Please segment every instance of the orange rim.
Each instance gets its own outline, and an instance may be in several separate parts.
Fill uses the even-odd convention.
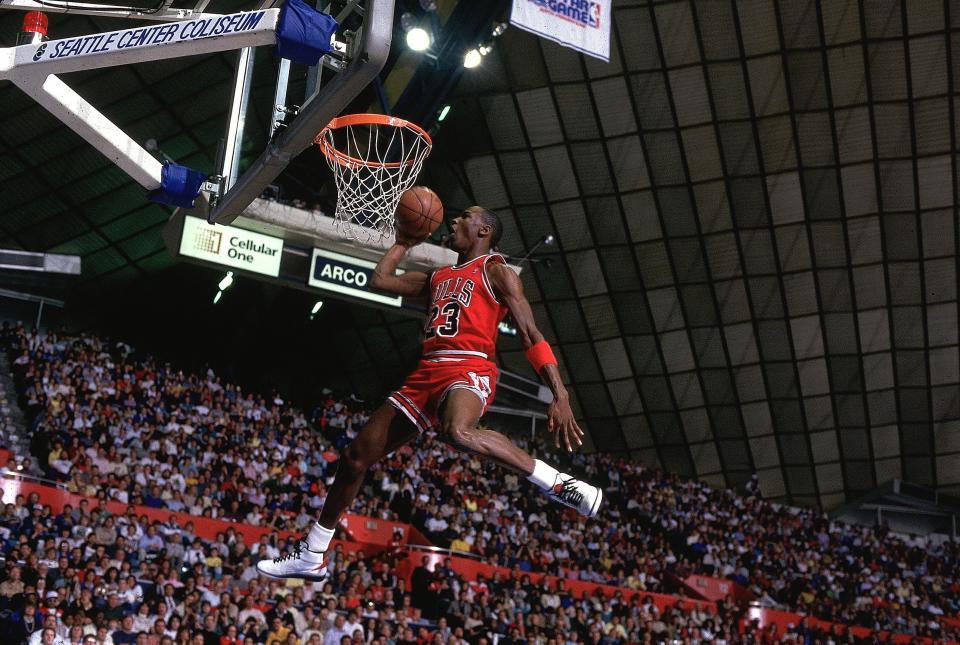
[[[376,162],[353,157],[336,149],[325,137],[327,131],[358,125],[382,125],[400,128],[408,128],[412,130],[425,141],[428,147],[432,147],[432,140],[429,134],[417,124],[398,117],[369,113],[362,113],[336,117],[315,137],[314,143],[318,145],[325,156],[340,165],[347,167],[360,165],[373,167],[394,168],[415,163],[415,159],[399,162]]]

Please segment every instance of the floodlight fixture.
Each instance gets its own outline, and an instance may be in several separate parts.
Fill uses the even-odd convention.
[[[479,49],[475,48],[466,52],[463,63],[464,67],[468,69],[472,69],[478,67],[481,63],[482,59],[482,55]]]
[[[431,41],[429,33],[421,27],[414,27],[406,33],[406,41],[409,48],[414,51],[425,51],[430,47]]]
[[[401,15],[401,27],[406,34],[406,39],[407,45],[411,50],[420,52],[428,49],[431,44],[431,35],[421,24],[419,18],[410,12],[406,12]]]

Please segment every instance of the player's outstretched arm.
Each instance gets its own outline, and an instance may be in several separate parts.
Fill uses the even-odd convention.
[[[538,374],[552,391],[554,399],[548,411],[548,428],[554,435],[556,448],[560,448],[562,440],[568,452],[582,445],[583,432],[576,422],[570,405],[567,391],[562,382],[556,361],[543,335],[537,327],[532,310],[524,294],[521,280],[513,270],[502,264],[493,264],[487,267],[487,274],[498,297],[509,309],[528,357]]]
[[[409,271],[396,276],[396,270],[400,262],[413,243],[402,239],[398,236],[397,242],[389,249],[385,253],[375,267],[370,283],[371,289],[381,292],[408,297],[428,296],[429,286],[428,273]]]

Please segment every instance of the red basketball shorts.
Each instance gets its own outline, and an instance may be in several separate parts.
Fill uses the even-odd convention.
[[[422,358],[417,367],[407,378],[402,387],[386,399],[410,420],[421,433],[439,425],[439,412],[447,395],[455,389],[469,390],[482,401],[482,415],[494,397],[498,371],[496,365],[478,352],[448,351],[428,353]]]

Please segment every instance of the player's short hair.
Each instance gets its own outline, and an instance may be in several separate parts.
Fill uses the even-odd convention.
[[[491,250],[498,250],[499,245],[503,232],[503,225],[498,215],[494,212],[488,209],[481,207],[480,213],[485,224],[491,227],[490,244]]]

